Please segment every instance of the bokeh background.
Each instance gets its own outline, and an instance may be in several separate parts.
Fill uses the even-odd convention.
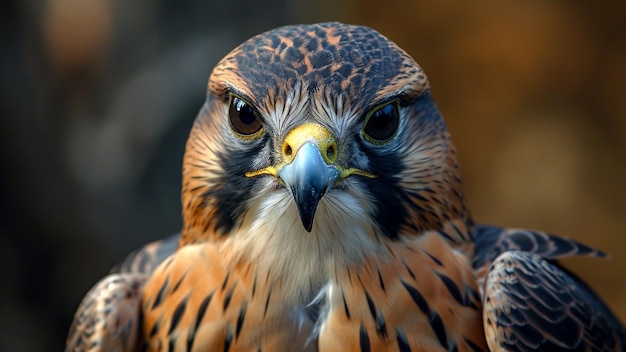
[[[215,62],[241,41],[255,34],[282,24],[335,20],[372,26],[406,49],[424,67],[431,80],[434,94],[459,149],[467,197],[476,221],[545,230],[574,238],[611,253],[610,260],[579,258],[564,262],[592,285],[622,319],[626,319],[626,159],[626,3],[619,1],[517,1],[447,2],[347,0],[314,2],[302,0],[169,1],[165,0],[7,0],[0,7],[0,351],[61,351],[73,312],[86,291],[131,249],[180,229],[180,165],[187,133],[204,97],[207,78]]]

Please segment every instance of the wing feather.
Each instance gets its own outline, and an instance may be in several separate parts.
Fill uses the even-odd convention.
[[[142,343],[139,338],[141,316],[140,309],[140,301],[144,286],[149,276],[156,266],[175,251],[178,243],[179,233],[165,239],[147,244],[129,255],[123,262],[112,269],[111,273],[98,282],[84,297],[76,312],[67,338],[65,351],[135,351]]]
[[[587,285],[553,261],[558,258],[577,255],[606,256],[601,252],[569,239],[556,237],[542,232],[482,226],[478,226],[474,234],[477,246],[474,267],[483,301],[483,318],[486,336],[490,349],[496,351],[531,351],[538,350],[561,351],[620,351],[626,349],[626,329],[603,302]]]

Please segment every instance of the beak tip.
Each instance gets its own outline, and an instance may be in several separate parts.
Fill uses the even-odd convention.
[[[308,142],[299,148],[295,157],[290,164],[282,166],[278,172],[278,175],[285,185],[290,188],[303,226],[307,232],[311,232],[317,207],[321,199],[327,191],[339,177],[340,173],[334,166],[326,164],[317,146]]]
[[[296,199],[296,203],[298,211],[302,224],[306,231],[310,233],[312,230],[313,223],[317,206],[317,202],[318,202],[321,195],[314,198],[313,204],[305,204],[305,202],[300,201],[302,197],[298,195],[298,194],[294,192],[294,198]]]

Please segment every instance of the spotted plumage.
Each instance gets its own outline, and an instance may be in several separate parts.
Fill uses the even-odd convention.
[[[474,225],[464,201],[457,155],[446,126],[432,99],[426,74],[407,53],[371,28],[332,23],[282,27],[254,37],[240,45],[218,63],[209,80],[207,97],[188,138],[183,167],[183,228],[180,236],[149,247],[130,257],[120,268],[88,294],[78,311],[68,339],[67,350],[87,350],[93,341],[125,341],[119,350],[169,351],[241,350],[374,351],[525,351],[539,349],[584,350],[621,350],[626,340],[624,327],[589,288],[553,261],[562,257],[574,255],[603,256],[600,252],[579,243],[539,232]],[[92,325],[125,318],[125,334],[114,333],[110,326],[93,333]],[[114,289],[102,288],[108,281],[126,278]],[[105,311],[94,308],[93,301],[112,302]],[[119,292],[131,292],[127,299],[119,299]]]

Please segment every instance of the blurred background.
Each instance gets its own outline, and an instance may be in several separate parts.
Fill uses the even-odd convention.
[[[448,123],[459,150],[467,197],[476,221],[544,230],[571,237],[611,253],[610,260],[579,258],[564,262],[592,285],[624,321],[626,317],[626,162],[626,27],[624,2],[552,1],[503,2],[495,0],[462,4],[449,2],[347,0],[314,2],[301,0],[170,1],[164,0],[7,0],[0,5],[0,280],[0,351],[61,351],[74,311],[89,288],[132,249],[144,243],[178,231],[181,225],[179,197],[181,160],[187,133],[204,99],[207,78],[214,64],[237,44],[255,34],[283,24],[335,20],[372,26],[407,50],[427,70],[437,102]]]

